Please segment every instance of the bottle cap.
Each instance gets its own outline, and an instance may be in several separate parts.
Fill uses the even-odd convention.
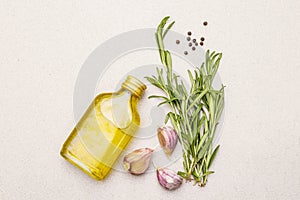
[[[136,78],[130,75],[129,75],[123,83],[122,82],[122,87],[128,90],[139,98],[141,97],[145,89],[147,88],[145,84]]]

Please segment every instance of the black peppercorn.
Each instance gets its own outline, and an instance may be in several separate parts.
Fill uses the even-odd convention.
[[[190,31],[186,33],[190,36],[192,35],[192,32]]]
[[[185,53],[183,54],[188,55],[188,52],[186,51],[183,52]]]
[[[205,20],[203,23],[204,26],[207,26],[208,24],[207,20],[206,22]]]
[[[197,49],[194,47],[192,47],[193,52],[195,50]]]
[[[192,45],[191,41],[188,45],[190,48]]]
[[[179,44],[180,42],[180,40],[176,40],[176,44]]]
[[[196,43],[196,39],[191,40],[194,42],[192,43]]]
[[[189,41],[192,39],[189,37],[186,38],[188,42]]]
[[[206,39],[203,37],[201,37],[200,40],[203,41]]]
[[[202,42],[200,42],[200,44],[202,47],[204,43]]]

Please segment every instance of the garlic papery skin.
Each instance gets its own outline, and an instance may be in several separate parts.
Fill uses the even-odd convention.
[[[133,151],[125,156],[123,160],[123,165],[125,169],[126,170],[130,173],[135,175],[139,175],[144,173],[148,168],[150,163],[151,157],[154,150],[149,148],[142,148]]]
[[[159,168],[156,170],[158,182],[160,183],[160,185],[166,189],[171,190],[178,189],[176,188],[180,187],[183,181],[182,177],[181,177],[178,175],[172,170],[165,168]]]
[[[157,133],[158,131],[158,138],[159,142],[165,153],[169,156],[171,155],[175,148],[178,141],[178,137],[176,132],[173,128],[168,126],[163,126],[165,127],[158,128]]]

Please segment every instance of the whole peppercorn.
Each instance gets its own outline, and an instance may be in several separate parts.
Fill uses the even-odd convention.
[[[192,45],[191,41],[188,45],[190,48]]]
[[[186,51],[183,52],[185,53],[183,54],[188,55],[188,52]]]
[[[192,43],[196,43],[196,39],[191,40],[194,42]]]
[[[189,41],[192,39],[189,37],[186,38],[188,42]]]
[[[198,46],[198,43],[196,41],[195,46]]]
[[[197,49],[194,47],[192,47],[192,50],[195,51]]]
[[[207,26],[208,24],[207,20],[206,22],[205,20],[203,23],[204,26]]]
[[[203,46],[205,44],[202,42],[200,42],[200,45]]]
[[[190,31],[186,33],[188,34],[187,35],[191,36],[192,34],[192,32]]]
[[[180,40],[176,40],[176,44],[180,44]]]
[[[200,40],[203,41],[206,39],[203,37],[201,37]]]

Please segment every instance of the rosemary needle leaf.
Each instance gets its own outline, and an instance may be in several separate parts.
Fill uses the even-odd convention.
[[[164,104],[169,103],[175,100],[177,100],[177,98],[173,97],[175,98],[170,99],[166,99],[168,100],[162,102],[158,104],[158,107]]]
[[[166,56],[166,60],[167,66],[171,68],[172,66],[172,59],[169,51],[165,51]]]
[[[156,95],[152,95],[148,97],[149,99],[154,98],[162,98],[166,100],[169,99],[164,96]]]
[[[219,149],[220,145],[218,145],[214,150],[209,160],[208,168],[210,168],[211,165]]]
[[[186,177],[186,173],[184,172],[178,171],[177,174],[184,178]]]
[[[202,177],[206,176],[210,174],[214,173],[214,171],[208,171],[201,175],[201,177]]]
[[[165,32],[164,32],[162,37],[164,38],[165,36],[172,27],[174,25],[175,21],[174,21],[171,23],[170,24],[166,29]]]
[[[199,152],[197,158],[197,163],[201,158],[202,160],[202,158],[207,151],[212,142],[212,139],[214,138],[208,138],[207,142],[206,142]]]

